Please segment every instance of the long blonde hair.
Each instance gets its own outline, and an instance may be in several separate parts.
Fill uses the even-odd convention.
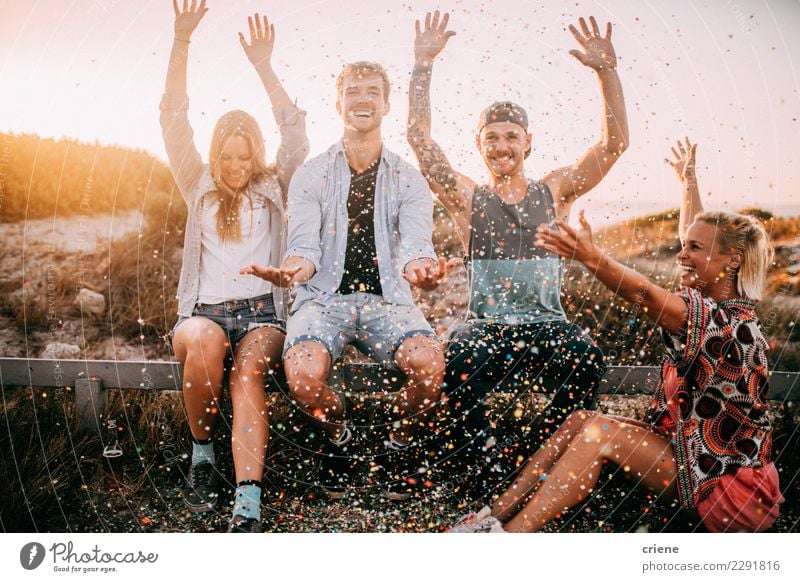
[[[264,140],[257,122],[252,116],[242,110],[234,110],[225,114],[216,122],[212,137],[209,158],[211,173],[215,186],[213,193],[219,197],[220,205],[216,215],[216,230],[221,240],[241,241],[241,226],[239,222],[242,196],[247,195],[251,205],[252,201],[247,191],[251,184],[276,173],[275,166],[266,166]],[[252,176],[243,191],[237,192],[227,186],[221,176],[220,162],[222,149],[227,140],[238,135],[247,141],[252,157]]]
[[[763,225],[756,217],[731,212],[715,211],[698,214],[694,219],[714,226],[719,237],[719,244],[726,249],[741,254],[741,263],[736,272],[736,284],[739,295],[755,300],[761,300],[766,276],[774,256],[774,251]]]

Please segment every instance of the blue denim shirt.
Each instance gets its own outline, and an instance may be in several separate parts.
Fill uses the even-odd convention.
[[[325,302],[336,295],[343,276],[347,243],[348,223],[347,203],[351,173],[341,140],[322,154],[310,160],[295,172],[290,185],[288,199],[288,243],[286,257],[297,256],[311,261],[317,270],[306,284],[296,286],[292,312],[297,311],[303,303],[312,299]],[[374,221],[375,242],[384,301],[402,305],[414,305],[409,285],[401,275],[409,261],[421,258],[436,258],[432,242],[433,200],[426,181],[417,169],[383,146],[376,181]]]

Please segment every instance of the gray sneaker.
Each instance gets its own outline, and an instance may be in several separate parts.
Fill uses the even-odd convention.
[[[491,515],[491,507],[485,506],[477,512],[471,512],[462,517],[454,526],[448,529],[446,533],[506,533],[501,522]]]
[[[186,482],[184,489],[184,501],[187,508],[195,512],[205,512],[214,510],[217,506],[221,486],[220,477],[216,467],[207,461],[204,461],[190,467]]]
[[[227,531],[229,533],[263,533],[263,526],[260,520],[252,518],[245,517],[241,515],[234,515],[229,524]]]
[[[324,444],[318,472],[318,484],[330,500],[339,500],[344,498],[352,487],[354,478],[358,469],[358,459],[354,454],[356,443],[350,428],[346,426],[337,441],[328,441]]]

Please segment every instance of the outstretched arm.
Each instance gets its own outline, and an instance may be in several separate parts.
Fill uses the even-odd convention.
[[[198,4],[196,0],[192,0],[190,7],[188,0],[184,0],[182,10],[178,5],[178,0],[173,0],[173,7],[175,15],[173,46],[171,51],[165,89],[167,94],[186,94],[187,86],[187,71],[188,47],[193,33],[208,10],[204,0]]]
[[[248,59],[254,67],[262,82],[273,107],[291,107],[293,104],[291,100],[274,71],[271,64],[271,58],[274,46],[275,36],[274,24],[269,24],[267,16],[261,17],[258,12],[253,16],[248,16],[250,43],[248,44],[243,33],[239,32],[239,40]]]
[[[423,30],[418,19],[415,24],[416,34],[414,46],[415,61],[409,88],[409,97],[408,140],[418,160],[421,172],[428,182],[431,189],[438,197],[447,210],[453,215],[458,226],[463,229],[468,223],[472,195],[475,185],[473,181],[454,170],[438,143],[431,136],[430,85],[434,58],[444,49],[448,39],[456,33],[446,29],[450,14],[445,14],[440,21],[438,10],[432,14],[427,13]]]
[[[555,221],[560,230],[554,230],[543,226],[537,227],[536,244],[561,256],[579,261],[586,266],[591,273],[613,292],[627,300],[640,306],[649,318],[668,331],[674,333],[685,328],[688,316],[686,304],[678,295],[672,293],[653,283],[644,276],[621,264],[605,254],[594,244],[590,226],[581,210],[580,219],[581,228],[576,231],[562,220]]]
[[[697,144],[691,144],[689,137],[685,137],[685,145],[678,139],[676,148],[671,148],[675,161],[665,158],[665,162],[673,167],[683,187],[679,223],[679,236],[682,243],[685,239],[687,230],[694,220],[695,216],[704,211],[700,197],[695,165]]]
[[[292,176],[308,155],[309,147],[305,129],[304,112],[300,112],[296,108],[272,67],[271,60],[275,39],[275,31],[274,24],[270,24],[266,16],[261,17],[259,13],[255,13],[253,17],[248,17],[248,23],[250,42],[246,42],[244,34],[239,33],[239,40],[248,59],[254,67],[262,82],[269,98],[281,133],[281,144],[277,154],[278,180],[285,195],[288,191],[288,187]]]
[[[165,86],[165,94],[161,104],[160,123],[171,170],[181,192],[187,199],[200,178],[203,168],[202,160],[193,140],[193,132],[188,122],[187,73],[188,50],[192,34],[207,11],[205,0],[200,2],[184,0],[182,10],[178,5],[178,0],[172,0],[175,17],[174,28],[174,38],[169,60]]]
[[[617,59],[611,39],[612,27],[611,23],[607,24],[605,38],[601,35],[595,17],[590,17],[591,30],[583,18],[579,19],[581,32],[574,26],[570,24],[570,30],[585,52],[574,50],[569,52],[579,61],[596,72],[600,83],[602,102],[601,136],[599,141],[592,146],[572,165],[555,170],[545,177],[544,181],[552,192],[560,216],[566,217],[573,202],[580,196],[594,188],[605,176],[629,145],[628,124],[623,91],[616,69]]]

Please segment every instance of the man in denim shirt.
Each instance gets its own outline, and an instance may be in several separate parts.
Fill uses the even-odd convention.
[[[288,324],[284,363],[291,396],[298,406],[329,434],[320,471],[320,484],[332,499],[346,495],[355,466],[353,435],[346,422],[344,397],[329,386],[329,371],[347,343],[352,343],[384,366],[402,370],[407,378],[394,403],[400,417],[387,434],[384,449],[376,456],[377,474],[373,477],[388,499],[401,500],[411,496],[423,464],[414,438],[440,395],[444,369],[443,351],[431,328],[412,300],[409,283],[428,291],[436,287],[446,271],[442,260],[437,260],[431,240],[433,207],[430,189],[420,172],[384,146],[381,134],[382,118],[389,112],[389,80],[383,68],[376,63],[360,62],[346,65],[337,81],[337,109],[344,123],[343,139],[299,169],[292,180],[289,193],[288,248],[281,269],[253,267],[251,272],[278,285],[294,287],[295,298]]]

